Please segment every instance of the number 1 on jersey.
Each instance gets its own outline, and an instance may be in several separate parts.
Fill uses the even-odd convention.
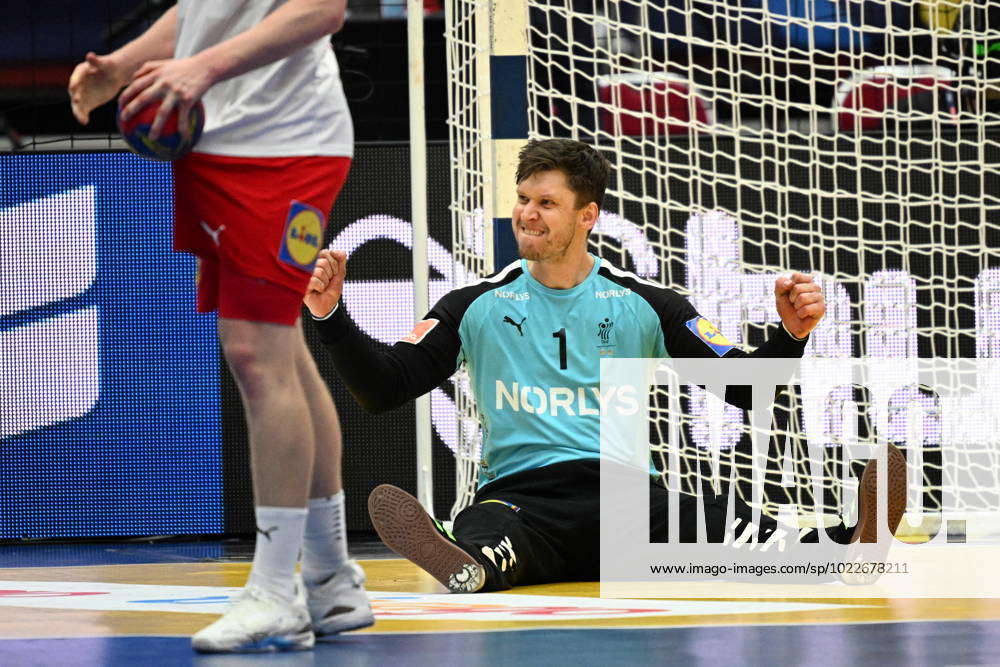
[[[567,369],[567,358],[566,335],[565,327],[557,331],[552,333],[552,336],[559,339],[559,347],[560,369],[564,370]]]

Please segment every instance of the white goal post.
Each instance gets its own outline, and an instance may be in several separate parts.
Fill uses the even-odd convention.
[[[798,16],[775,13],[761,0],[446,0],[452,188],[453,251],[457,280],[472,280],[493,270],[501,235],[494,235],[494,220],[508,217],[513,193],[513,155],[522,140],[495,139],[496,56],[523,56],[528,138],[564,136],[595,144],[610,158],[615,171],[591,245],[594,252],[683,294],[732,341],[754,347],[778,318],[769,292],[777,273],[793,269],[817,274],[827,296],[828,314],[810,340],[807,357],[899,359],[902,369],[912,358],[1000,358],[1000,77],[1000,0],[923,0],[913,3],[810,0]],[[916,383],[881,418],[866,392],[847,381],[832,401],[834,415],[818,426],[801,417],[794,389],[778,410],[785,471],[772,504],[807,489],[794,455],[807,437],[825,437],[830,466],[850,466],[839,449],[845,440],[882,438],[902,446],[924,444],[918,484],[911,484],[910,507],[967,512],[971,523],[1000,513],[1000,435],[968,427],[976,419],[962,403],[945,405]],[[683,416],[656,408],[652,432],[676,418],[684,424],[687,488],[719,479],[729,465],[740,469],[741,445],[748,430],[740,413],[694,388],[685,395]],[[459,437],[456,512],[469,503],[476,488],[479,436],[473,404],[458,379]],[[976,494],[963,494],[962,507],[941,507],[941,463],[956,452],[989,452],[997,464],[975,472]],[[840,515],[853,491],[849,483],[826,491],[821,503],[832,517]]]

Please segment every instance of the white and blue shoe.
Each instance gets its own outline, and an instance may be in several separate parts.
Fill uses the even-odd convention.
[[[209,653],[305,650],[314,647],[315,637],[311,626],[309,613],[300,593],[291,601],[287,601],[254,585],[247,585],[220,619],[192,636],[192,646],[196,651]]]
[[[353,559],[345,562],[335,574],[325,581],[314,585],[302,582],[300,573],[296,575],[306,594],[306,604],[316,638],[320,640],[339,633],[368,627],[374,624],[375,620],[368,595],[365,589],[366,576],[359,564]]]

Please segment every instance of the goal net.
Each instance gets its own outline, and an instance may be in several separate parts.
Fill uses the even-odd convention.
[[[598,145],[615,169],[592,241],[593,251],[625,268],[681,292],[734,343],[754,348],[778,320],[771,291],[777,273],[793,269],[816,274],[826,295],[829,311],[807,346],[806,357],[899,359],[903,374],[915,358],[1000,358],[1000,0],[897,2],[882,0],[771,2],[762,0],[528,0],[527,75],[530,137],[567,136]],[[770,452],[782,474],[765,488],[766,505],[816,501],[831,518],[843,515],[857,486],[845,443],[891,441],[920,459],[908,506],[929,512],[958,511],[972,518],[1000,512],[1000,466],[965,465],[976,486],[951,508],[941,494],[944,461],[997,461],[998,433],[975,427],[974,400],[949,402],[915,380],[884,406],[848,376],[829,397],[825,418],[811,421],[802,414],[800,389],[788,390],[775,412],[776,433]],[[492,269],[491,219],[510,215],[492,208],[484,108],[490,91],[481,89],[490,15],[483,0],[450,0],[447,6],[454,244],[458,280],[470,280]],[[743,494],[750,423],[741,412],[693,387],[680,400],[682,415],[671,414],[665,396],[654,399],[651,438],[655,462],[672,418],[682,425],[683,488],[693,492],[702,483],[723,484],[734,469],[738,491]],[[456,511],[469,502],[475,489],[479,439],[472,406],[458,379],[459,469]],[[824,465],[837,472],[820,499],[812,498],[804,463],[807,437],[824,440]]]

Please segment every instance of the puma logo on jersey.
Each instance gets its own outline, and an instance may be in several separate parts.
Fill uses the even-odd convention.
[[[210,236],[217,247],[220,246],[220,241],[219,236],[226,227],[225,225],[220,225],[218,228],[214,229],[209,226],[207,222],[201,220],[200,225],[205,232]]]
[[[504,323],[507,323],[515,327],[520,335],[523,337],[522,325],[526,319],[526,317],[523,317],[520,322],[516,322],[509,316],[505,316],[503,320]]]

